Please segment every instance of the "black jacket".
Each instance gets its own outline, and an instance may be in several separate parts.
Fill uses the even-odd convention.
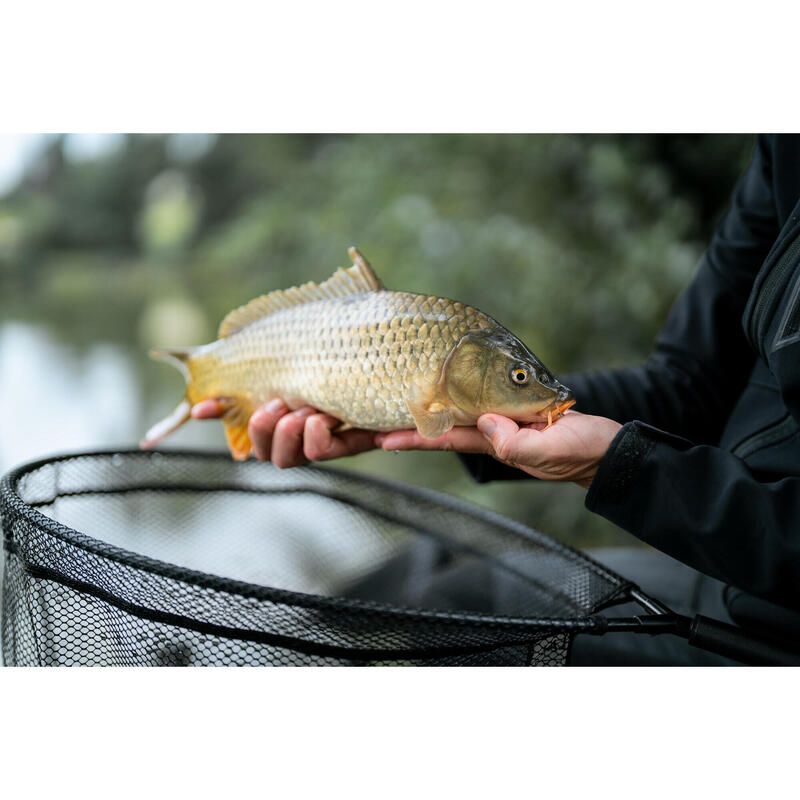
[[[757,140],[752,163],[735,188],[730,209],[718,228],[694,280],[674,306],[647,362],[642,366],[593,374],[563,376],[578,400],[576,409],[625,423],[602,462],[587,495],[585,505],[656,548],[709,575],[739,588],[729,593],[731,614],[744,620],[751,616],[767,624],[783,613],[747,596],[745,592],[788,608],[800,608],[800,298],[800,136],[761,136]],[[525,475],[485,457],[463,457],[471,473],[481,481]]]

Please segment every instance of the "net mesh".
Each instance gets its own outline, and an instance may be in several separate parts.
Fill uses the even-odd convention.
[[[597,609],[626,598],[627,583],[592,560],[520,524],[445,495],[338,470],[310,467],[284,471],[256,462],[236,463],[219,454],[130,452],[87,454],[56,458],[20,468],[4,478],[0,498],[4,538],[3,657],[7,665],[356,665],[368,664],[557,665],[565,663],[573,634],[598,630]]]

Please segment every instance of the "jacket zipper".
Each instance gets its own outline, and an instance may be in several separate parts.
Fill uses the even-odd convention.
[[[792,416],[788,413],[783,417],[763,430],[749,436],[732,449],[732,454],[740,458],[744,459],[760,450],[789,438],[800,429]]]

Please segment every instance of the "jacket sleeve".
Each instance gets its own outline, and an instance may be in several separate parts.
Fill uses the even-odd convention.
[[[790,477],[772,482],[758,481],[741,459],[717,447],[695,444],[638,421],[625,424],[613,441],[586,496],[586,506],[651,545],[702,572],[765,599],[792,608],[800,608],[800,535],[797,527],[800,516],[800,478]]]
[[[752,369],[755,357],[746,341],[741,319],[756,274],[780,230],[773,189],[772,162],[773,142],[770,137],[758,137],[750,165],[733,192],[730,208],[717,229],[692,283],[677,301],[656,341],[654,351],[644,365],[611,371],[563,376],[562,381],[572,389],[577,400],[576,411],[608,417],[624,424],[635,419],[699,443],[717,442],[725,422]],[[522,477],[526,475],[483,456],[466,456],[461,459],[478,481]]]

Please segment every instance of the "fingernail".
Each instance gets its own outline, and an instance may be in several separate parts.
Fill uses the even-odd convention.
[[[279,398],[274,398],[267,403],[264,407],[265,411],[271,414],[276,414],[284,408],[284,402]]]
[[[497,428],[497,425],[490,419],[484,419],[482,418],[478,420],[477,425],[478,429],[487,437],[491,437]]]
[[[305,417],[309,416],[314,413],[315,413],[313,409],[307,408],[301,408],[292,412],[298,417]]]

